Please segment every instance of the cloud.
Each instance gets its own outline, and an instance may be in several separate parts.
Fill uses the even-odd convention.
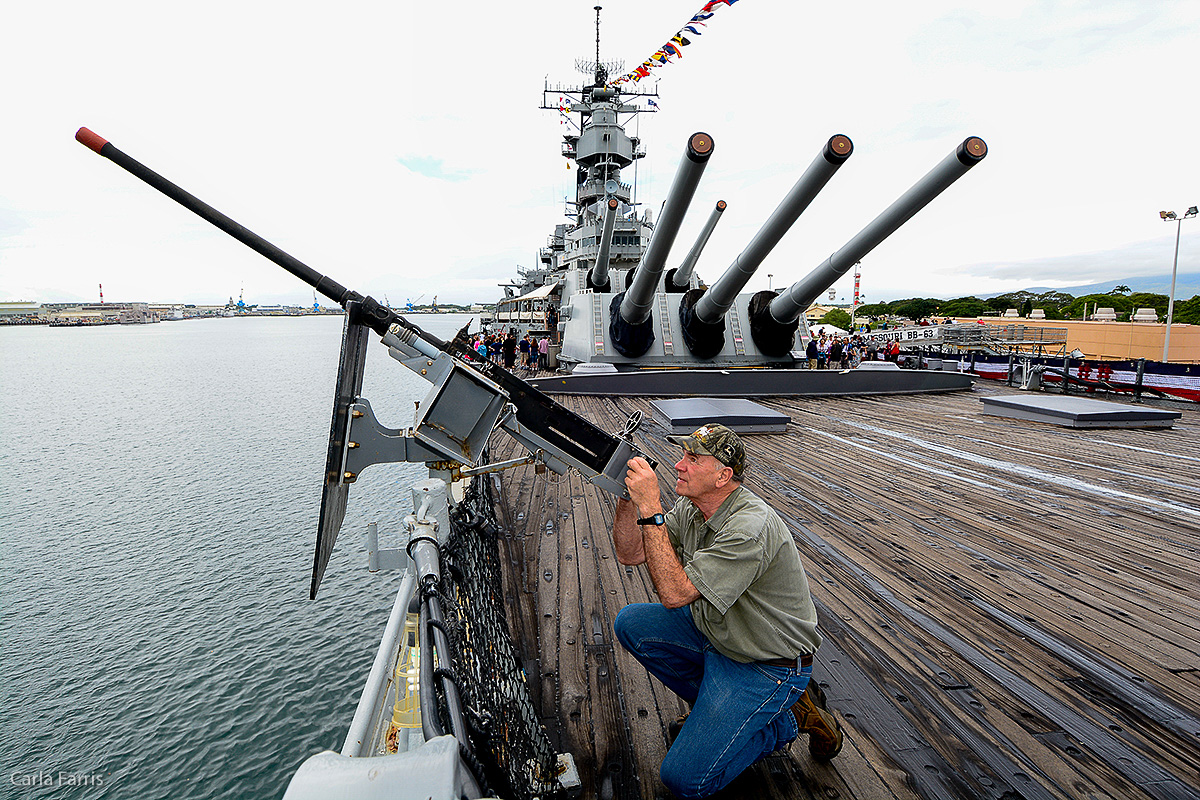
[[[425,177],[452,182],[462,182],[479,173],[479,170],[455,169],[447,169],[442,159],[430,156],[397,157],[398,162],[409,170]]]
[[[1195,12],[1184,4],[1148,3],[1129,0],[1122,2],[1039,0],[1035,2],[993,4],[980,11],[955,11],[932,20],[908,44],[913,63],[935,66],[949,62],[972,64],[981,69],[1011,72],[1069,68],[1090,64],[1104,58],[1128,56],[1139,48],[1166,45],[1188,34],[1188,18],[1195,19]]]
[[[1036,258],[1007,262],[989,262],[964,265],[953,270],[957,275],[1016,282],[1032,282],[1038,285],[1052,285],[1063,286],[1132,277],[1169,275],[1172,267],[1174,249],[1162,239],[1132,243],[1107,250]],[[1194,248],[1190,251],[1180,251],[1179,272],[1194,272],[1200,269],[1200,248]],[[937,270],[943,274],[950,270]]]
[[[5,248],[5,240],[15,236],[26,230],[29,224],[23,215],[17,212],[4,208],[0,208],[0,249]]]

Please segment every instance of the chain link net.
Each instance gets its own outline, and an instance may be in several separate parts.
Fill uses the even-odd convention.
[[[475,476],[452,519],[451,534],[445,547],[440,592],[456,683],[463,700],[474,749],[485,770],[487,783],[502,796],[524,800],[558,798],[566,796],[557,778],[557,755],[534,707],[506,619],[496,518],[489,491],[487,476]]]

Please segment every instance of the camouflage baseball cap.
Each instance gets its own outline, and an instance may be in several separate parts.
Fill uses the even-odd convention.
[[[667,440],[682,447],[686,451],[691,453],[711,455],[723,464],[733,469],[735,478],[741,480],[745,467],[745,452],[742,442],[735,432],[723,425],[710,423],[704,425],[688,436],[666,436]]]

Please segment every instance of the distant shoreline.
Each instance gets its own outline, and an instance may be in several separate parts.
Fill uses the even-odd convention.
[[[345,316],[345,310],[339,307],[322,307],[318,310],[299,308],[230,311],[226,309],[216,310],[207,309],[198,313],[190,313],[187,307],[149,307],[145,304],[112,304],[108,309],[73,307],[71,310],[22,315],[0,316],[0,326],[37,326],[78,328],[114,325],[149,324],[205,319],[225,319],[273,317],[296,318],[320,316]],[[428,310],[397,311],[406,316],[422,316],[471,315],[481,312],[455,309],[434,311]]]

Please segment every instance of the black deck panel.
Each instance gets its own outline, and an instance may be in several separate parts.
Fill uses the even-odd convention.
[[[657,417],[669,427],[673,434],[688,434],[705,423],[719,423],[739,433],[781,433],[786,431],[790,416],[746,399],[730,398],[706,398],[661,399],[650,402]]]
[[[1126,403],[1106,401],[1088,398],[1038,393],[1033,395],[992,397],[981,398],[985,414],[1078,428],[1158,428],[1171,427],[1181,416],[1181,412]]]
[[[932,393],[968,390],[975,376],[954,372],[901,369],[888,370],[861,368],[844,370],[774,369],[652,369],[600,374],[540,375],[530,380],[531,385],[548,394],[618,397],[768,397],[775,396],[810,397],[885,394]]]

